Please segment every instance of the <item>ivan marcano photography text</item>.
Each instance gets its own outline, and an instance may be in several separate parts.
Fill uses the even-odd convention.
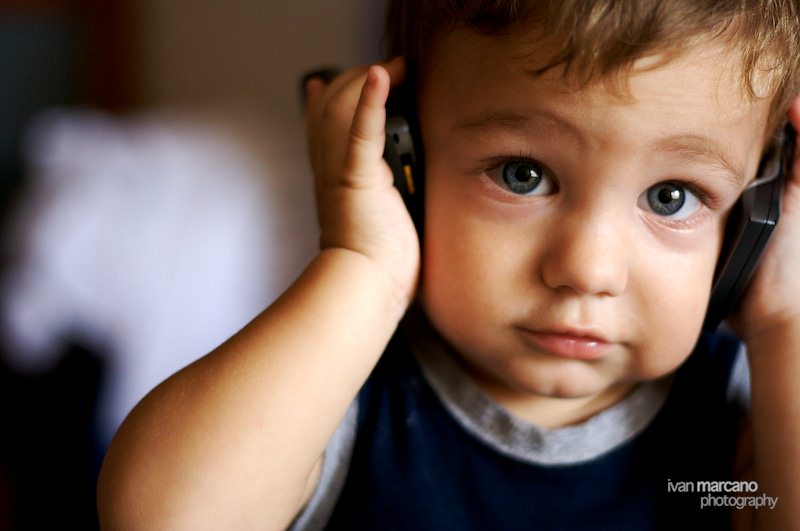
[[[667,479],[667,491],[671,493],[698,493],[703,495],[699,498],[700,508],[715,507],[732,507],[738,509],[749,507],[758,509],[763,508],[774,509],[778,501],[778,496],[770,497],[763,493],[757,494],[759,489],[757,481],[674,481]]]

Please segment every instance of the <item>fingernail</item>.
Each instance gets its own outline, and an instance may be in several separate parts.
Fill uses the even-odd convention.
[[[377,67],[373,65],[368,69],[367,74],[367,83],[371,86],[375,86],[378,80]]]

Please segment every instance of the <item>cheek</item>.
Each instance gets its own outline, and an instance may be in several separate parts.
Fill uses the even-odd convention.
[[[701,330],[708,302],[711,283],[716,262],[716,253],[706,251],[668,263],[668,267],[661,266],[651,268],[652,273],[648,275],[650,290],[640,285],[637,306],[642,318],[640,335],[644,340],[635,362],[638,376],[647,379],[658,378],[676,369],[691,352]]]
[[[466,319],[470,317],[468,309],[472,306],[465,301],[479,296],[480,286],[476,286],[473,279],[480,277],[480,271],[489,269],[490,265],[481,260],[481,256],[486,249],[482,249],[480,240],[473,237],[463,212],[453,194],[448,194],[429,179],[426,191],[425,233],[422,257],[423,258],[421,291],[423,300],[432,318],[437,321],[436,316]]]
[[[513,281],[514,272],[512,265],[519,261],[504,250],[503,230],[474,213],[466,194],[455,183],[451,176],[437,174],[426,183],[426,204],[421,293],[423,302],[430,317],[443,333],[458,332],[462,335],[471,335],[470,331],[477,332],[475,323],[488,323],[497,310],[496,306],[511,299],[504,292]]]

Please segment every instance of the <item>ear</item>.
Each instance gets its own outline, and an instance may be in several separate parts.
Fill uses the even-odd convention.
[[[789,109],[788,114],[789,119],[792,124],[796,130],[800,131],[800,93],[794,99]]]

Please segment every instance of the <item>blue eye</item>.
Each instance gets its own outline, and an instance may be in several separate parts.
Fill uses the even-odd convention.
[[[656,214],[663,217],[681,219],[689,216],[698,210],[701,206],[701,202],[697,196],[680,183],[670,182],[664,182],[650,187],[642,196],[639,201],[639,206]]]
[[[553,192],[554,188],[553,182],[540,165],[532,161],[513,161],[503,164],[500,168],[503,185],[510,191],[518,195],[545,195]]]

